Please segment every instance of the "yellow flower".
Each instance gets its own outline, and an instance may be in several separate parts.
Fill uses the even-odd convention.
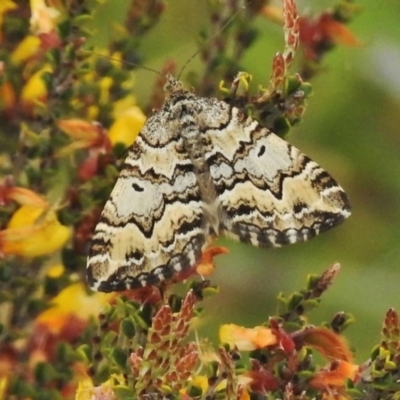
[[[15,64],[19,64],[30,58],[36,54],[40,48],[41,44],[41,40],[36,36],[32,35],[28,35],[20,42],[13,52],[11,56],[11,61]]]
[[[75,400],[89,400],[93,399],[93,387],[94,389],[93,383],[90,377],[86,377],[86,378],[79,381],[78,386],[75,397]]]
[[[5,398],[5,396],[7,388],[9,382],[9,378],[5,376],[1,376],[3,377],[0,377],[0,400],[6,399]]]
[[[49,33],[55,29],[56,22],[60,14],[59,11],[52,7],[47,6],[44,0],[30,0],[31,8],[31,20],[30,18],[31,31],[36,34]]]
[[[127,91],[131,93],[132,94],[125,95],[124,97],[117,100],[113,103],[113,117],[116,118],[120,115],[128,110],[132,107],[136,106],[136,99],[134,95],[133,96],[134,86],[131,82],[127,82],[122,84],[122,88]]]
[[[105,104],[109,103],[110,99],[109,100],[110,92],[110,87],[111,89],[113,83],[113,79],[110,77],[103,77],[98,81],[98,85],[100,89],[100,92],[99,103],[104,104]]]
[[[83,379],[79,381],[78,386],[75,397],[75,400],[91,400],[95,399],[112,400],[116,398],[113,390],[116,385],[121,385],[126,384],[125,380],[122,375],[112,374],[109,380],[96,387],[94,386],[92,381],[89,376],[86,375]]]
[[[233,324],[225,324],[220,327],[219,335],[221,343],[227,343],[232,347],[236,346],[240,351],[249,351],[276,344],[277,340],[271,329],[262,326],[258,326],[253,328],[246,328]]]
[[[201,388],[202,392],[202,393],[206,393],[207,390],[209,386],[208,377],[204,375],[198,375],[192,378],[192,385],[196,387]],[[217,386],[217,390],[219,390],[223,388],[223,387],[220,382],[218,388]]]
[[[57,265],[53,265],[48,268],[46,274],[48,277],[56,279],[57,278],[61,276],[65,271],[65,269],[63,265],[61,264],[55,264]]]
[[[146,120],[145,116],[139,107],[133,106],[119,114],[112,125],[109,130],[108,135],[112,144],[121,143],[128,147],[134,142],[138,134],[142,128]]]
[[[17,8],[17,6],[14,1],[10,0],[2,0],[0,3],[0,15],[2,15],[7,12],[16,8]]]
[[[3,23],[4,18],[4,14],[16,8],[17,8],[17,6],[14,1],[10,0],[1,0],[0,3],[0,42],[2,38],[1,35],[1,30]]]
[[[100,110],[98,104],[93,104],[89,106],[88,106],[85,114],[85,118],[90,121],[94,121],[98,118]]]
[[[13,215],[8,224],[7,229],[0,231],[0,252],[6,255],[16,255],[30,258],[49,254],[61,248],[70,237],[70,232],[69,228],[60,224],[54,211],[48,209],[48,206],[26,205],[22,205]]]
[[[62,290],[51,302],[52,307],[46,310],[39,315],[36,320],[37,323],[45,325],[52,333],[57,334],[61,331],[68,322],[71,316],[76,317],[83,321],[87,321],[92,317],[97,317],[99,313],[103,311],[105,307],[114,296],[114,294],[94,293],[95,294],[88,293],[85,286],[80,282],[71,285]]]
[[[49,66],[45,66],[32,75],[23,88],[21,94],[21,99],[25,106],[28,106],[42,102],[46,99],[47,95],[47,88],[44,79],[44,75],[52,72],[52,68]]]

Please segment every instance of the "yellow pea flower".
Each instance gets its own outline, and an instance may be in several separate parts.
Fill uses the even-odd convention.
[[[58,264],[50,266],[47,270],[46,275],[46,276],[52,278],[57,278],[61,276],[65,271],[65,269],[63,265],[61,264]]]
[[[87,321],[92,317],[97,317],[99,314],[114,296],[114,294],[96,293],[89,293],[83,283],[79,282],[66,287],[50,302],[52,307],[44,311],[36,319],[36,323],[45,325],[53,334],[59,334],[60,332],[70,320],[70,317],[75,317],[83,321]]]
[[[56,9],[52,7],[47,6],[44,0],[30,0],[31,10],[31,20],[30,18],[31,31],[36,34],[49,33],[54,30],[57,20],[61,13]]]
[[[70,229],[59,222],[54,211],[50,210],[46,207],[34,205],[23,205],[14,213],[6,229],[0,232],[0,252],[5,255],[16,255],[29,258],[46,255],[58,250],[65,244],[70,237]]]
[[[227,343],[232,347],[236,346],[240,351],[250,351],[272,345],[277,344],[277,339],[272,330],[266,327],[260,326],[252,328],[247,328],[233,324],[225,324],[220,327],[219,333],[220,343]]]
[[[131,145],[135,140],[138,134],[142,128],[146,120],[145,116],[139,107],[133,106],[118,115],[108,132],[109,139],[114,146],[117,143],[122,143],[127,147]]]
[[[17,4],[14,1],[10,0],[1,0],[0,3],[0,28],[2,27],[4,18],[4,14],[16,8],[17,8]],[[0,42],[2,38],[1,35],[1,28],[0,30]]]
[[[14,1],[10,0],[2,0],[0,3],[0,15],[2,15],[7,12],[16,8],[17,8],[17,6]]]
[[[11,61],[15,64],[19,64],[30,58],[36,54],[40,50],[41,42],[40,38],[36,36],[32,35],[28,35],[21,41],[12,53],[11,57]]]
[[[75,397],[75,400],[91,400],[93,399],[94,389],[93,383],[90,377],[87,376],[87,377],[83,379],[78,382],[78,386]]]
[[[47,88],[45,82],[43,78],[44,74],[53,72],[51,66],[45,66],[32,75],[23,88],[21,93],[21,97],[22,101],[25,106],[30,106],[39,102],[43,102],[47,96]]]
[[[110,90],[112,86],[114,80],[110,77],[103,77],[98,81],[98,85],[100,89],[100,92],[99,103],[104,104],[105,104],[109,103],[110,99]]]
[[[122,375],[112,374],[110,378],[99,386],[95,387],[90,377],[88,376],[84,377],[79,381],[78,386],[75,397],[75,400],[80,400],[105,399],[114,399],[115,397],[113,389],[117,385],[126,384],[124,377]]]
[[[5,376],[2,376],[0,379],[0,400],[6,399],[5,398],[5,396],[7,388],[9,382],[9,378]]]

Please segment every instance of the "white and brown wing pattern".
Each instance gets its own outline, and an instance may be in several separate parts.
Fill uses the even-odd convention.
[[[276,136],[234,107],[216,99],[198,97],[183,88],[182,84],[169,75],[166,87],[166,98],[163,108],[151,116],[131,148],[116,184],[106,204],[94,233],[88,259],[87,272],[88,283],[93,289],[106,292],[159,284],[170,279],[180,271],[194,266],[214,237],[223,235],[258,246],[274,246],[306,240],[337,224],[350,215],[347,197],[338,184],[319,166],[286,142]]]
[[[220,131],[211,130],[206,132],[209,144],[206,154],[207,162],[217,195],[220,224],[219,234],[257,246],[278,246],[307,240],[338,224],[350,215],[350,206],[345,192],[326,171],[295,148],[232,106],[230,112],[229,124]]]
[[[116,184],[103,210],[98,224],[95,230],[90,248],[87,267],[87,279],[90,287],[95,290],[107,292],[158,284],[171,278],[180,271],[194,265],[211,239],[208,224],[208,220],[204,218],[203,202],[194,166],[185,148],[183,131],[192,122],[189,114],[186,119],[182,108],[191,94],[185,91],[181,91],[179,82],[173,81],[174,86],[170,88],[170,96],[166,99],[163,109],[149,118],[135,142],[131,147]]]

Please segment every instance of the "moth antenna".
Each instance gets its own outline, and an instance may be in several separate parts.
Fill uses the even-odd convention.
[[[185,62],[177,76],[177,80],[180,80],[180,78],[182,74],[190,62],[196,57],[197,57],[200,52],[209,45],[211,41],[217,37],[217,35],[224,31],[236,17],[242,9],[245,9],[245,6],[242,6],[241,8],[234,13],[222,27],[219,31],[210,37],[193,55]]]
[[[224,31],[230,24],[234,20],[241,10],[245,9],[245,6],[243,6],[233,14],[225,23],[220,30],[208,39],[189,59],[185,62],[177,76],[177,80],[179,80],[182,74],[188,65],[205,47],[209,45],[211,41],[217,37],[217,35]],[[110,60],[127,64],[125,65],[135,66],[151,72],[155,73],[161,77],[164,76],[158,71],[149,67],[131,62],[119,59],[111,56],[107,56],[103,54],[87,50],[83,50],[91,54],[96,55],[100,57],[103,57]]]
[[[124,60],[119,59],[115,57],[109,56],[99,53],[87,50],[84,51],[87,52],[93,55],[97,55],[97,56],[101,57],[124,64],[137,67],[155,73],[161,77],[162,77],[162,74],[158,71],[147,66],[142,65],[131,62]]]

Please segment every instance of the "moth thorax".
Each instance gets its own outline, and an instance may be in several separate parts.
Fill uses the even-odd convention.
[[[182,133],[184,147],[194,167],[195,173],[199,175],[209,172],[209,168],[206,162],[205,157],[204,147],[202,142],[201,135],[193,126],[190,125],[185,127]]]

